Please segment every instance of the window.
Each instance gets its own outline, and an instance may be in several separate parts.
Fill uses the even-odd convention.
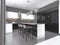
[[[19,18],[18,13],[16,12],[7,12],[6,17],[9,18],[15,19]]]
[[[30,15],[32,14],[28,15],[23,13],[21,15],[21,19],[26,20],[34,20],[34,15]]]

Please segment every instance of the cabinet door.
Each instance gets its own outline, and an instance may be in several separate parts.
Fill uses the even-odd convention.
[[[13,29],[18,29],[18,24],[13,24]]]

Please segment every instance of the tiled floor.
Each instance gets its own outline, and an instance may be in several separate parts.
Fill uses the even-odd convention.
[[[58,35],[58,34],[53,32],[45,31],[45,40],[52,38]]]
[[[6,35],[6,39],[5,43],[6,41],[5,45],[32,45],[36,44],[36,37],[33,37],[33,39],[29,38],[26,42],[24,38],[22,38],[22,37],[18,32],[16,29],[13,33],[7,34]]]
[[[37,41],[36,37],[33,37],[33,41],[30,37],[27,42],[26,40],[25,42],[25,38],[21,38],[23,37],[20,35],[18,30],[15,30],[13,33],[7,34],[6,35],[5,45],[32,45],[37,44],[38,39]],[[47,39],[45,40],[49,39],[48,40],[52,38],[57,36],[57,34],[55,33],[50,32],[46,31],[45,35],[45,39],[41,38],[43,39],[40,39],[38,43],[46,41],[44,40]],[[59,37],[59,35],[56,39],[58,38],[58,40],[55,41],[59,41]],[[47,41],[46,43],[49,42],[51,41]],[[53,43],[55,43],[54,41]],[[54,39],[53,38],[53,40],[54,40]],[[44,42],[44,44],[45,44],[45,43]]]

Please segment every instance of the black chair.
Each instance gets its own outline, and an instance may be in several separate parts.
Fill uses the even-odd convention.
[[[26,42],[29,36],[30,39],[31,29],[31,28],[26,28],[24,29],[25,35],[25,40]]]

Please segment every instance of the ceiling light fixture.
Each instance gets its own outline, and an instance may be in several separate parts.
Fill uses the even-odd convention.
[[[34,10],[34,13],[37,13],[38,11],[38,9],[36,7]]]
[[[27,12],[27,16],[28,15],[31,13]]]
[[[33,11],[31,9],[30,14],[33,14]]]
[[[27,0],[27,2],[31,2],[28,0]]]
[[[32,14],[33,14],[33,11],[29,10],[31,11],[27,12],[27,15]]]

